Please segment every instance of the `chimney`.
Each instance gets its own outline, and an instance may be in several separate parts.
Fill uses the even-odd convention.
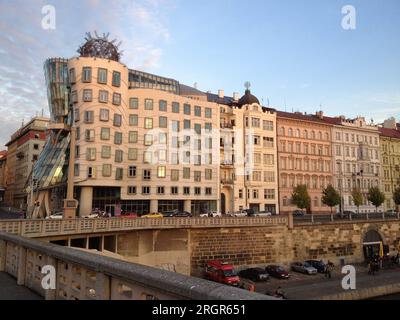
[[[224,90],[220,90],[222,89],[218,90],[218,97],[220,98],[224,98]]]
[[[319,110],[321,111],[317,111],[316,114],[316,115],[319,119],[323,119],[324,113],[323,115],[323,111]]]
[[[237,92],[233,92],[233,99],[234,101],[238,101],[240,97],[239,98],[239,93]]]

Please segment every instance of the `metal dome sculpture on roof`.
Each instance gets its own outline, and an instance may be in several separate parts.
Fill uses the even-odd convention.
[[[254,103],[259,104],[260,104],[258,98],[251,94],[250,89],[249,89],[251,85],[250,82],[246,82],[245,84],[246,90],[244,95],[240,98],[238,102],[238,106],[241,107],[245,105],[250,105]]]
[[[86,42],[76,51],[83,57],[95,57],[112,60],[119,62],[120,58],[122,55],[122,51],[119,50],[120,43],[116,44],[117,40],[115,39],[111,41],[108,38],[110,33],[104,34],[103,32],[103,36],[99,36],[95,30],[95,34],[93,37],[90,32],[87,32],[85,38]]]

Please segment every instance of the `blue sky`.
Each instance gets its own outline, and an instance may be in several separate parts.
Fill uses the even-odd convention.
[[[74,56],[87,31],[110,32],[112,37],[122,40],[123,62],[130,67],[174,78],[188,85],[198,84],[198,88],[205,91],[223,89],[228,96],[235,91],[244,92],[244,81],[250,81],[252,92],[266,103],[281,110],[311,112],[322,109],[329,115],[364,116],[378,122],[390,116],[400,117],[400,2],[396,0],[279,0],[217,0],[160,0],[110,1],[94,0],[72,1],[36,0],[0,0],[0,112],[0,145],[4,144],[13,130],[20,126],[22,119],[28,120],[43,108],[47,113],[47,105],[43,74],[43,63],[46,58],[56,56],[69,57]],[[56,30],[41,29],[42,6],[52,4],[56,10]],[[341,12],[343,5],[353,5],[356,10],[356,30],[344,30],[341,25],[343,16]]]

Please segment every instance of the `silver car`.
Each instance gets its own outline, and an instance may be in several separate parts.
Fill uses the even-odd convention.
[[[314,275],[318,272],[316,268],[315,268],[310,264],[306,262],[305,263],[299,262],[295,262],[291,264],[291,269],[294,271],[307,274],[310,275]]]

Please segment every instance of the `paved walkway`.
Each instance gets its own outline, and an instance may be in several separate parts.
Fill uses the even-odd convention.
[[[6,273],[0,271],[0,300],[43,300],[43,298],[37,294],[27,288],[23,286],[18,286],[16,280],[12,277]]]

